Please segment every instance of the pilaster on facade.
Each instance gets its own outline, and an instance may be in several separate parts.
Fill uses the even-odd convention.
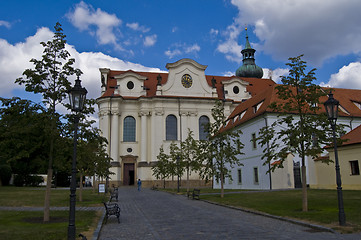
[[[119,161],[119,116],[121,115],[118,109],[111,109],[110,112],[111,117],[110,134],[110,156],[115,162]]]
[[[141,141],[139,142],[143,143],[140,145],[140,161],[143,162],[147,161],[149,164],[149,162],[151,160],[147,159],[148,138],[147,133],[147,120],[148,116],[151,116],[151,111],[147,110],[144,110],[139,112],[139,115],[141,119]]]

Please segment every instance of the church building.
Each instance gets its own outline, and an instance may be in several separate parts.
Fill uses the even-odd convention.
[[[99,127],[103,135],[108,141],[108,152],[112,160],[112,166],[110,170],[116,174],[110,176],[110,184],[121,185],[133,185],[137,179],[141,179],[145,187],[155,186],[157,181],[152,174],[151,167],[156,164],[160,147],[163,146],[165,152],[169,154],[169,147],[172,142],[179,142],[186,139],[188,133],[188,129],[192,131],[195,139],[204,139],[206,135],[202,127],[204,123],[211,121],[211,110],[214,106],[216,98],[224,101],[225,115],[230,116],[237,106],[248,99],[254,97],[275,84],[271,79],[262,79],[263,73],[262,69],[256,65],[254,56],[255,50],[251,48],[247,35],[245,49],[242,50],[243,64],[236,72],[236,76],[231,77],[207,75],[206,70],[207,66],[190,59],[181,59],[175,62],[166,64],[167,73],[126,71],[120,71],[104,68],[100,68],[102,86],[101,87],[101,95],[97,100],[99,111]],[[199,177],[194,173],[190,180],[199,181]]]

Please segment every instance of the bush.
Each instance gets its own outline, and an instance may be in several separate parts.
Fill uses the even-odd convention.
[[[44,181],[43,177],[35,175],[29,175],[26,177],[25,184],[27,186],[31,186],[35,187],[40,185],[39,184],[44,182]]]
[[[5,186],[9,185],[9,184],[11,177],[12,172],[11,171],[11,167],[8,165],[2,164],[4,165],[0,165],[0,180],[2,185]]]
[[[14,185],[18,187],[26,186],[30,186],[34,187],[39,186],[40,183],[44,182],[44,181],[43,177],[35,175],[25,175],[17,174],[14,179]]]
[[[25,183],[24,176],[19,174],[16,174],[14,178],[14,185],[18,187],[22,187],[24,184]]]

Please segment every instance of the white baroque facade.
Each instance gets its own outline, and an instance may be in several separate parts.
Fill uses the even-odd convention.
[[[268,173],[270,166],[264,164],[262,157],[268,147],[262,147],[253,140],[258,136],[260,129],[273,123],[278,120],[279,114],[274,112],[268,107],[270,103],[278,101],[275,85],[262,92],[239,105],[228,118],[226,129],[231,131],[234,129],[242,129],[241,142],[244,143],[243,155],[238,156],[241,161],[242,165],[236,166],[232,168],[228,166],[229,171],[231,172],[232,178],[225,179],[224,189],[255,189],[259,190],[282,189],[288,189],[295,188],[294,163],[300,163],[301,159],[296,153],[290,153],[283,163],[284,168],[278,168],[273,172]],[[340,101],[338,124],[345,126],[344,130],[348,132],[361,125],[361,90],[343,89],[333,89],[334,97]],[[313,159],[309,157],[306,161],[306,172],[307,184],[311,186],[318,185],[319,177],[315,169],[315,162],[318,159]],[[214,188],[220,188],[220,183],[214,180]],[[329,158],[327,150],[322,156],[323,157]],[[323,97],[320,101],[326,101],[328,97]],[[323,105],[321,111],[325,112]],[[327,94],[329,89],[324,89]],[[328,165],[324,164],[325,168]],[[278,164],[276,162],[271,164]]]
[[[152,174],[151,168],[156,163],[160,148],[162,145],[168,154],[170,143],[183,141],[187,136],[189,128],[194,134],[194,138],[198,139],[202,134],[201,121],[211,121],[211,111],[216,99],[223,99],[225,103],[225,115],[229,116],[239,104],[252,96],[256,96],[262,90],[274,84],[272,80],[267,79],[215,76],[209,76],[205,74],[206,66],[189,59],[182,59],[176,62],[167,64],[168,73],[121,71],[117,71],[104,68],[100,69],[102,86],[101,96],[97,100],[99,111],[99,127],[103,135],[108,141],[108,152],[113,161],[111,171],[115,173],[110,180],[115,185],[133,185],[138,178],[142,180],[145,186],[154,186],[156,181]],[[191,178],[199,181],[198,175],[192,174]]]

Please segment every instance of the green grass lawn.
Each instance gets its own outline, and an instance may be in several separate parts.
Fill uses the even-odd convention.
[[[0,211],[0,238],[12,240],[20,239],[55,240],[60,240],[67,239],[68,218],[69,216],[67,211],[51,211],[50,216],[50,223],[43,223],[43,212],[17,211]],[[77,235],[81,233],[87,236],[88,239],[91,239],[92,233],[96,226],[95,219],[99,219],[100,214],[94,211],[76,211],[76,229]]]
[[[18,187],[0,187],[0,206],[37,206],[39,207],[44,206],[45,188]],[[93,189],[83,189],[82,193],[83,197],[83,201],[81,202],[78,201],[79,197],[79,188],[76,192],[77,198],[76,206],[100,206],[103,201],[108,200],[109,197],[103,194],[93,193]],[[66,189],[52,188],[51,191],[50,206],[69,206],[69,200],[70,190]]]
[[[0,211],[0,239],[9,239],[13,240],[20,239],[29,239],[29,235],[33,239],[55,240],[59,239],[67,239],[67,232],[69,217],[69,211],[50,211],[50,223],[43,223],[43,211]],[[33,207],[44,207],[45,188],[15,187],[0,187],[0,206],[9,206],[14,207],[18,206]],[[76,211],[76,228],[77,234],[82,233],[90,240],[97,225],[102,213],[94,211]],[[76,206],[103,206],[101,202],[108,200],[109,195],[99,194],[90,189],[83,189],[83,202],[76,201]],[[69,207],[69,197],[70,193],[69,189],[51,189],[51,207]],[[79,197],[79,189],[77,189],[77,200]]]
[[[301,190],[262,192],[225,194],[224,199],[220,198],[220,195],[202,195],[201,199],[232,206],[250,209],[267,213],[274,215],[292,218],[307,221],[313,223],[323,225],[344,232],[357,232],[361,231],[361,191],[343,191],[344,206],[346,217],[347,227],[342,227],[338,226],[338,213],[337,190],[320,190],[310,189],[308,192],[308,200],[309,212],[302,212],[302,194]],[[201,190],[201,194],[207,192],[207,190]]]

